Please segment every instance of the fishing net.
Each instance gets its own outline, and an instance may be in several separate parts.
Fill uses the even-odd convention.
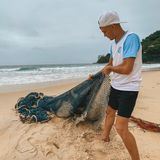
[[[105,110],[107,106],[108,102],[108,98],[110,91],[110,82],[109,77],[107,74],[106,76],[101,73],[103,72],[99,72],[92,76],[92,79],[88,79],[71,89],[57,96],[49,96],[42,94],[44,93],[32,92],[30,93],[24,97],[21,97],[17,102],[15,106],[15,108],[19,114],[19,116],[22,122],[26,123],[39,122],[44,122],[48,121],[54,116],[65,118],[71,117],[78,123],[82,121],[89,120],[97,123],[97,124],[101,122],[105,113]]]

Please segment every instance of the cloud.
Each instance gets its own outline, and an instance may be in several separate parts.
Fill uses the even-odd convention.
[[[159,29],[160,20],[158,16],[160,3],[159,0],[154,0],[154,4],[151,0],[146,1],[144,0],[139,1],[137,0],[133,1],[129,0],[120,1],[114,0],[80,0],[82,1],[71,0],[67,1],[63,0],[23,0],[16,0],[12,1],[8,0],[0,0],[0,17],[1,21],[0,30],[0,65],[9,64],[20,64],[58,63],[74,63],[89,62],[91,63],[96,60],[98,54],[107,53],[107,49],[109,45],[108,41],[103,37],[98,28],[97,20],[101,13],[106,10],[115,10],[119,13],[122,20],[128,21],[128,24],[123,27],[129,29],[139,34],[141,39],[147,36],[151,33]],[[75,56],[75,52],[82,56]]]

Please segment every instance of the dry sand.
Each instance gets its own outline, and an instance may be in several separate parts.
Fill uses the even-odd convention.
[[[23,124],[20,120],[14,109],[14,106],[18,98],[24,96],[30,92],[35,91],[42,92],[47,95],[56,95],[64,92],[76,85],[80,83],[80,80],[75,82],[68,82],[54,86],[46,87],[47,88],[29,89],[29,88],[24,91],[19,91],[4,93],[0,93],[0,160],[30,160],[28,159],[37,160],[109,160],[129,160],[130,158],[120,138],[113,127],[111,134],[111,143],[106,143],[98,139],[102,131],[96,132],[92,130],[90,124],[80,124],[77,128],[74,123],[67,119],[62,119],[54,117],[51,121],[41,124]],[[140,93],[138,99],[133,115],[140,118],[158,123],[160,123],[160,106],[159,108],[160,100],[159,96],[160,90],[160,71],[153,71],[151,72],[143,72],[143,80]],[[133,123],[130,123],[129,126],[131,132],[135,135],[139,149],[141,158],[143,160],[160,160],[160,133],[156,133],[145,131],[137,127],[137,125]],[[102,128],[103,130],[103,123]]]

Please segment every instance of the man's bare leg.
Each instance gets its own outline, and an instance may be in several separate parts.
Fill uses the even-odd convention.
[[[116,110],[113,109],[109,106],[108,105],[106,112],[105,122],[104,126],[104,130],[102,134],[102,140],[107,141],[105,142],[109,142],[110,141],[109,136],[111,129],[114,123]]]
[[[140,159],[137,146],[134,136],[132,134],[128,129],[128,123],[129,119],[124,117],[118,116],[117,115],[116,124],[115,122],[115,127],[117,131],[117,132],[121,137],[130,155],[132,159],[133,160],[140,160]]]

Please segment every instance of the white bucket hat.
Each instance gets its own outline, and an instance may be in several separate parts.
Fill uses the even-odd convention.
[[[126,22],[120,22],[120,19],[118,13],[114,11],[110,11],[112,12],[106,12],[101,15],[98,21],[99,27],[103,27],[108,26],[113,24],[124,23],[128,23]]]

